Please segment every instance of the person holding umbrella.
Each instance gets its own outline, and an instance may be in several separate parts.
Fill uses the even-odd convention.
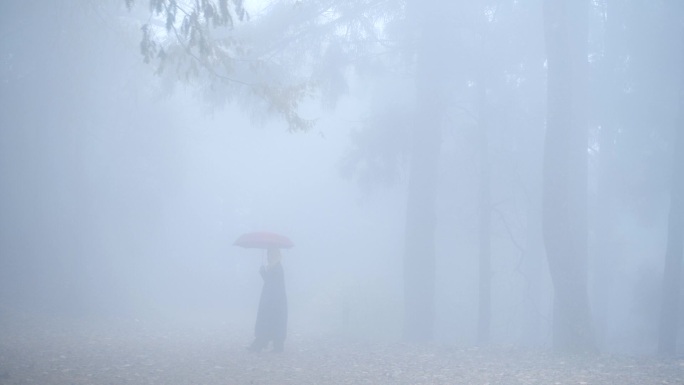
[[[263,280],[263,284],[258,309],[255,327],[255,339],[247,349],[254,352],[260,352],[272,342],[274,352],[283,352],[287,331],[288,310],[283,268],[281,262],[282,257],[280,247],[288,248],[293,246],[292,242],[286,237],[274,233],[259,232],[242,235],[234,245],[251,248],[266,248],[267,264],[259,269]]]
[[[288,309],[284,278],[284,272],[281,263],[282,256],[279,248],[267,248],[267,265],[260,268],[260,273],[263,280],[263,284],[259,304],[255,327],[255,338],[248,350],[258,352],[266,348],[268,344],[273,342],[273,352],[283,352],[287,331]]]

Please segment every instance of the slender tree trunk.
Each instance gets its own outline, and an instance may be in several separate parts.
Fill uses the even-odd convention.
[[[445,34],[442,29],[444,24],[434,21],[443,19],[439,0],[417,0],[410,3],[420,35],[417,43],[416,82],[417,105],[412,140],[412,152],[410,161],[407,212],[405,236],[404,272],[404,339],[411,341],[430,341],[434,335],[436,258],[434,238],[436,223],[435,203],[441,140],[441,132],[445,106],[445,82],[448,66],[443,55]]]
[[[624,127],[624,115],[620,100],[624,98],[622,87],[620,87],[622,74],[616,71],[623,59],[629,52],[626,48],[627,41],[624,27],[630,3],[622,0],[604,0],[604,11],[609,15],[604,23],[604,39],[603,56],[595,67],[593,76],[597,79],[593,87],[592,101],[596,112],[595,117],[599,126],[598,138],[599,150],[597,156],[596,196],[589,206],[589,227],[594,235],[590,241],[589,251],[590,265],[590,301],[592,305],[596,342],[599,349],[605,348],[617,323],[621,322],[616,315],[616,294],[620,291],[617,266],[623,256],[622,249],[623,243],[616,235],[616,215],[617,209],[615,197],[617,193],[616,175],[618,160],[616,156],[616,145],[620,129]]]
[[[547,336],[548,326],[545,322],[548,303],[545,293],[549,292],[545,281],[546,273],[544,263],[544,247],[542,235],[541,214],[541,197],[540,188],[533,187],[532,196],[536,201],[530,203],[527,213],[527,220],[526,241],[521,269],[525,279],[525,285],[523,293],[524,307],[522,323],[522,341],[524,345],[535,347],[543,345],[545,336]]]
[[[522,343],[528,346],[543,346],[545,338],[548,334],[548,322],[549,290],[544,260],[545,256],[542,223],[542,182],[539,176],[542,170],[543,132],[539,132],[539,138],[536,138],[523,149],[527,156],[524,166],[528,174],[525,178],[527,200],[526,217],[526,240],[520,270],[525,279],[525,285],[523,293],[524,309],[522,316]],[[538,125],[543,128],[543,117]]]
[[[522,155],[521,173],[526,199],[526,223],[524,252],[520,266],[520,273],[524,276],[523,303],[521,341],[524,345],[537,347],[542,346],[549,333],[549,324],[550,289],[546,267],[542,226],[542,181],[544,134],[546,115],[545,108],[546,68],[539,61],[538,52],[543,52],[544,39],[543,32],[540,37],[538,31],[543,24],[543,13],[541,8],[527,14],[524,20],[529,29],[526,33],[530,44],[533,48],[526,58],[530,69],[526,82],[526,88],[530,94],[528,97],[531,104],[529,119],[522,134],[524,139],[520,151]]]
[[[485,73],[482,69],[479,81],[479,115],[478,119],[479,133],[480,192],[479,197],[479,301],[478,328],[478,341],[482,344],[489,343],[491,318],[491,240],[490,236],[491,224],[491,202],[490,179],[489,148],[486,114],[486,94]],[[480,68],[484,68],[484,62]]]
[[[404,266],[404,339],[411,341],[427,341],[433,339],[435,304],[435,247],[434,238],[436,217],[435,210],[435,196],[440,136],[438,120],[429,112],[428,116],[432,115],[421,129],[416,129],[413,138],[413,151],[411,160],[406,224]]]
[[[405,307],[404,326],[404,339],[411,341],[428,341],[433,338],[435,305],[435,283],[436,267],[435,244],[434,236],[436,224],[435,204],[441,134],[442,103],[430,89],[426,83],[419,83],[418,90],[419,99],[417,120],[414,124],[413,141],[409,178],[405,242],[404,269],[404,302]]]
[[[668,231],[668,239],[665,260],[662,301],[660,319],[659,342],[658,349],[660,354],[670,356],[676,354],[677,338],[677,331],[679,323],[679,309],[681,286],[682,257],[684,252],[684,71],[681,80],[678,123],[675,128],[675,137],[672,174],[672,185],[670,193],[670,205]]]
[[[587,148],[588,123],[586,99],[587,95],[587,23],[589,2],[585,0],[545,0],[545,30],[548,70],[548,83],[547,126],[545,138],[543,204],[543,230],[547,257],[554,288],[553,346],[556,351],[567,352],[581,352],[595,349],[588,301],[587,286]]]

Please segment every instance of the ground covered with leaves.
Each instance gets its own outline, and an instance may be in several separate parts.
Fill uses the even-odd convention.
[[[0,326],[0,384],[264,384],[619,384],[684,384],[684,359],[664,360],[653,358],[600,355],[566,357],[546,352],[497,347],[483,348],[359,341],[321,336],[304,336],[294,333],[288,340],[285,353],[250,353],[244,348],[249,341],[248,330],[228,327],[171,326],[132,320],[112,322],[66,321],[37,322],[33,321]]]

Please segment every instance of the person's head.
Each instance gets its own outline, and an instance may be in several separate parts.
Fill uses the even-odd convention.
[[[282,256],[279,248],[269,248],[267,251],[267,259],[269,264],[275,264],[281,261]]]

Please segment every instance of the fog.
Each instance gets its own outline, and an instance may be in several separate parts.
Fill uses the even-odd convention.
[[[602,353],[642,357],[682,354],[681,284],[666,273],[682,269],[681,186],[681,71],[682,7],[677,4],[597,1],[586,4],[587,17],[574,16],[555,24],[541,1],[420,2],[230,2],[233,25],[205,26],[207,46],[225,48],[213,51],[182,44],[181,13],[174,17],[179,30],[164,28],[167,11],[154,12],[147,2],[62,0],[50,5],[39,1],[5,1],[0,6],[0,320],[5,326],[2,350],[12,352],[11,337],[29,323],[48,332],[56,324],[89,325],[104,330],[117,323],[146,325],[149,329],[210,330],[237,337],[223,342],[242,348],[251,342],[263,283],[258,271],[266,262],[266,250],[234,246],[240,234],[265,230],[290,237],[295,246],[282,252],[289,311],[285,355],[305,341],[428,344],[464,349],[478,347]],[[21,381],[10,360],[0,365],[0,381]],[[567,42],[554,45],[553,27],[569,27]],[[148,24],[153,32],[147,50],[141,26]],[[195,9],[191,2],[180,2],[185,13]],[[173,8],[175,3],[152,1]]]
[[[7,29],[22,50],[33,47],[28,54],[8,52],[3,95],[3,301],[8,307],[47,312],[135,317],[152,316],[174,317],[194,312],[253,318],[261,283],[257,272],[263,261],[263,250],[247,250],[232,246],[237,236],[248,231],[267,230],[288,234],[297,246],[285,256],[292,307],[301,307],[333,326],[332,309],[314,309],[316,302],[340,301],[373,282],[375,294],[395,302],[394,282],[401,266],[394,256],[400,254],[404,195],[400,187],[365,194],[351,181],[340,177],[344,157],[350,150],[350,136],[359,102],[341,103],[338,113],[319,117],[317,127],[305,133],[289,133],[280,122],[257,122],[233,106],[213,110],[185,86],[168,93],[141,60],[136,49],[138,32],[118,26],[96,30],[89,39],[82,31],[99,25],[98,13],[115,23],[129,15],[124,7],[66,9],[21,5],[13,12],[30,11],[31,19],[14,18],[17,25]],[[47,41],[37,28],[63,30],[57,41]],[[56,11],[80,21],[75,25],[49,15]],[[88,39],[73,47],[74,38]]]

